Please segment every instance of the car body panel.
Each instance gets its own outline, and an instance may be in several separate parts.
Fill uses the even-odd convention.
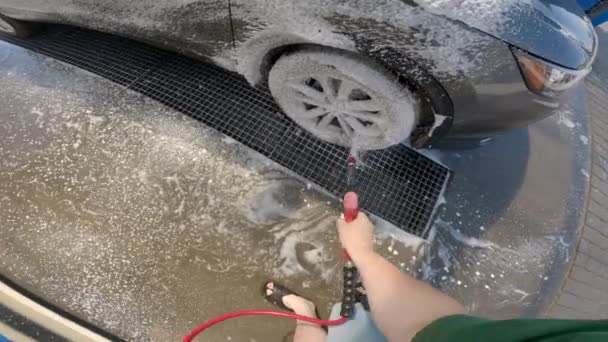
[[[232,47],[232,38],[228,5],[227,0],[158,1],[154,0],[131,0],[127,1],[101,0],[30,0],[26,1],[16,0],[0,0],[0,12],[17,19],[68,24],[102,31],[136,39],[198,57],[209,57]]]
[[[452,104],[452,111],[438,111],[439,115],[454,115],[449,135],[455,137],[486,137],[508,129],[523,126],[546,117],[560,105],[559,101],[532,94],[523,80],[517,64],[507,44],[461,22],[447,19],[418,7],[402,3],[398,5],[391,1],[349,1],[350,5],[362,10],[354,14],[351,7],[331,7],[309,2],[300,5],[278,2],[266,7],[268,0],[248,0],[246,5],[233,6],[232,12],[235,22],[236,48],[251,53],[259,44],[248,44],[257,37],[264,37],[259,40],[270,44],[273,38],[268,32],[274,32],[278,42],[288,34],[292,37],[292,43],[305,42],[323,45],[337,45],[378,59],[390,69],[424,86],[437,82],[444,91],[434,102],[440,102],[444,98]],[[325,31],[342,33],[343,37],[337,36],[328,42],[318,38]],[[408,73],[413,62],[426,72]],[[238,71],[247,75],[251,67]],[[293,17],[298,17],[300,22],[294,22]],[[257,82],[256,78],[249,81]]]
[[[288,46],[312,44],[356,52],[378,61],[427,94],[436,113],[450,118],[444,125],[451,125],[448,135],[455,137],[486,137],[509,129],[526,125],[550,115],[560,104],[561,100],[538,96],[528,90],[507,42],[526,48],[523,31],[508,37],[485,33],[473,24],[420,4],[421,0],[330,0],[189,0],[185,1],[145,0],[118,1],[108,0],[33,0],[26,2],[18,0],[0,0],[0,12],[18,19],[64,23],[98,30],[138,39],[200,58],[208,58],[223,67],[240,72],[253,84],[262,83],[269,64],[269,53]],[[589,42],[556,25],[553,19],[543,16],[547,11],[534,10],[534,18],[542,22],[535,28],[538,39],[554,38],[554,45],[548,41],[542,43],[547,46],[537,48],[529,43],[533,54],[549,59],[560,49],[563,57],[560,64],[578,68],[589,63]],[[558,6],[559,0],[543,1],[545,7]],[[577,26],[578,14],[572,14],[572,25]],[[448,126],[436,131],[445,134]]]
[[[584,69],[592,64],[597,40],[592,23],[577,2],[573,0],[514,0],[473,1],[428,0],[415,0],[422,6],[430,12],[460,21],[471,27],[475,28],[528,52],[543,58],[553,63],[572,69]]]

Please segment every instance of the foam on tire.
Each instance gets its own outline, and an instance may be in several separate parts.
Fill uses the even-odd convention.
[[[321,47],[301,50],[280,57],[269,73],[269,87],[274,98],[288,116],[294,119],[294,113],[298,110],[286,86],[287,82],[299,78],[304,78],[309,75],[320,74],[337,71],[354,81],[365,86],[368,91],[374,94],[376,99],[381,102],[388,122],[383,135],[377,138],[358,137],[356,143],[358,148],[366,150],[381,149],[402,142],[408,142],[411,133],[418,121],[418,105],[414,95],[399,82],[397,77],[375,63],[362,58],[352,53]],[[339,135],[321,134],[314,128],[314,124],[299,123],[302,127],[311,133],[325,141],[344,146],[351,146],[352,142]]]

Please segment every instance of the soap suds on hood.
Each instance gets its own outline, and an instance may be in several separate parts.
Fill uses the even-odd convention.
[[[457,76],[466,71],[488,66],[481,62],[485,53],[484,46],[491,44],[493,39],[475,30],[471,30],[444,16],[455,11],[466,17],[475,12],[477,20],[484,20],[497,26],[502,22],[497,19],[501,13],[516,5],[517,1],[491,1],[497,7],[489,6],[483,1],[465,1],[461,10],[458,5],[447,6],[444,1],[421,3],[421,7],[414,7],[401,1],[389,0],[372,1],[368,0],[357,0],[346,2],[327,0],[314,0],[302,2],[292,2],[280,0],[256,0],[243,2],[232,14],[242,24],[237,40],[237,48],[236,52],[226,51],[225,53],[238,61],[239,73],[246,75],[250,82],[256,82],[259,76],[259,70],[252,70],[259,66],[261,61],[260,49],[265,52],[274,47],[300,43],[309,43],[340,48],[355,52],[357,41],[368,40],[373,44],[373,51],[381,51],[385,47],[397,50],[432,62],[430,72]],[[495,16],[479,15],[475,5],[482,5],[482,9],[491,9]]]
[[[443,16],[447,19],[453,19],[462,21],[473,27],[495,33],[512,29],[511,21],[517,19],[517,12],[533,10],[531,0],[415,0],[417,3],[430,12]]]

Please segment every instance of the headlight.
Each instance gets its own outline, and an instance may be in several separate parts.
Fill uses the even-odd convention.
[[[583,78],[591,71],[591,67],[581,70],[575,70],[564,68],[542,60],[512,46],[513,53],[518,63],[524,79],[529,89],[533,92],[545,96],[554,97],[566,90],[572,87]]]

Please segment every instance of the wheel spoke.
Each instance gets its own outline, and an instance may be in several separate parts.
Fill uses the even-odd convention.
[[[311,87],[306,85],[296,84],[289,84],[289,88],[290,87],[301,94],[308,98],[319,101],[324,102],[324,96],[323,92],[319,92],[319,91]]]
[[[321,107],[316,107],[318,108],[311,109],[307,111],[298,116],[304,119],[312,119],[324,115],[328,113],[328,109]]]
[[[345,134],[349,137],[351,137],[354,135],[354,131],[353,127],[341,116],[339,115],[336,117]]]
[[[323,117],[318,123],[317,126],[320,127],[325,127],[329,126],[331,122],[335,116],[333,113],[329,113]]]
[[[378,111],[381,109],[376,102],[377,101],[371,100],[359,100],[355,101],[349,101],[347,106],[350,110],[355,111],[366,111],[371,112]]]
[[[367,127],[362,124],[359,120],[353,117],[351,117],[345,116],[344,119],[352,128],[357,135],[367,136],[369,137],[378,136],[379,134],[379,130],[371,127]]]
[[[364,121],[368,121],[374,123],[383,123],[384,119],[378,114],[368,112],[360,111],[351,111],[353,110],[344,113],[344,114]]]
[[[342,79],[338,90],[337,98],[340,100],[347,100],[349,96],[354,88],[352,84],[350,82],[343,80]]]
[[[327,105],[324,101],[319,100],[310,98],[310,97],[303,95],[299,93],[296,93],[294,96],[296,99],[304,103],[312,105],[319,107],[323,107]]]
[[[324,91],[325,95],[331,98],[335,98],[336,97],[335,90],[332,85],[332,82],[330,77],[318,77],[317,80],[321,85]]]
[[[374,138],[382,136],[383,132],[381,128],[386,126],[387,120],[384,110],[384,106],[369,95],[365,87],[341,77],[333,78],[329,75],[315,75],[311,82],[303,83],[294,82],[285,84],[291,89],[291,98],[301,102],[296,116],[294,113],[294,120],[301,120],[301,124],[314,125],[312,129],[327,134],[342,134],[342,139],[353,140],[356,136]]]

